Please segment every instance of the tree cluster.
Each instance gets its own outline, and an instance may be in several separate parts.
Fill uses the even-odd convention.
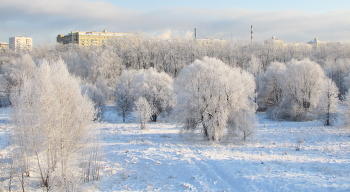
[[[33,67],[31,76],[22,76],[21,83],[18,88],[12,92],[11,97],[12,109],[11,116],[14,124],[13,131],[13,140],[17,145],[15,160],[18,172],[28,178],[31,174],[31,170],[39,174],[41,185],[49,189],[71,191],[73,186],[78,185],[80,177],[76,175],[74,171],[86,155],[86,151],[93,142],[95,135],[94,127],[92,122],[96,115],[93,102],[85,95],[81,94],[79,80],[75,77],[71,76],[62,60],[54,61],[49,61],[43,60],[39,65]],[[22,181],[24,184],[24,176]]]
[[[330,125],[337,107],[338,101],[338,89],[333,81],[325,75],[324,70],[316,63],[307,59],[299,61],[293,60],[285,64],[283,63],[272,63],[261,77],[258,98],[258,105],[263,109],[267,109],[271,118],[298,121],[314,120],[320,117],[325,117],[325,124]]]

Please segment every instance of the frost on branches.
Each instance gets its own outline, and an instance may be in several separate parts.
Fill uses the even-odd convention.
[[[11,96],[11,101],[13,105],[13,109],[11,115],[14,124],[13,133],[14,143],[17,145],[16,152],[19,164],[18,165],[27,176],[33,175],[41,179],[41,185],[49,189],[54,189],[68,191],[78,184],[75,170],[80,162],[82,157],[81,152],[88,147],[94,136],[94,130],[92,125],[92,121],[95,117],[96,113],[93,102],[89,99],[87,95],[82,95],[77,78],[70,75],[63,60],[48,62],[44,60],[39,66],[34,69],[32,78],[24,81],[19,89],[14,91]]]
[[[135,99],[135,97],[133,89],[133,84],[138,73],[138,71],[134,70],[124,70],[119,78],[116,86],[116,90],[115,94],[116,94],[115,98],[116,108],[119,115],[123,117],[123,122],[125,122],[126,118],[133,110]]]
[[[271,118],[296,121],[302,121],[313,120],[320,117],[324,120],[326,125],[330,125],[336,109],[338,101],[338,90],[335,84],[325,74],[322,68],[316,63],[307,59],[305,59],[300,61],[294,60],[285,64],[281,63],[273,63],[270,65],[261,79],[261,89],[259,89],[259,94],[258,101],[260,108],[266,108]]]
[[[149,118],[152,114],[152,112],[153,112],[151,107],[148,103],[147,101],[144,97],[140,97],[135,103],[135,110],[137,117],[139,120],[141,125],[141,129],[147,129],[147,122]]]
[[[134,94],[136,98],[143,97],[145,98],[152,109],[151,120],[156,122],[159,115],[164,114],[162,115],[167,115],[173,107],[175,100],[173,93],[173,79],[169,75],[164,72],[157,72],[157,69],[152,68],[145,70],[141,70],[135,78],[133,86]]]
[[[232,68],[217,59],[213,58],[204,57],[203,60],[198,60],[183,69],[179,74],[174,83],[174,88],[177,95],[177,105],[174,111],[176,118],[183,123],[183,129],[188,130],[195,130],[201,123],[205,139],[217,141],[226,136],[236,134],[243,134],[244,139],[254,132],[255,109],[254,98],[255,83],[252,75],[238,68]]]

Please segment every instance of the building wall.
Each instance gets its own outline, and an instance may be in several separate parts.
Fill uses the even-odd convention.
[[[134,34],[130,33],[111,33],[106,30],[102,31],[104,32],[89,32],[77,31],[73,31],[69,34],[65,36],[63,35],[58,35],[57,40],[58,43],[65,44],[77,44],[81,47],[85,47],[93,45],[97,46],[101,46],[111,38],[123,37],[127,36],[131,36]]]
[[[4,42],[0,42],[0,50],[3,49],[9,49],[9,44]]]
[[[17,36],[19,37],[10,37],[9,40],[9,48],[13,50],[18,51],[23,50],[28,51],[32,50],[33,43],[32,38],[21,36]]]

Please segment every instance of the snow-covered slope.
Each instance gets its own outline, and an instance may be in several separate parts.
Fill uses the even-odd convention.
[[[101,180],[84,186],[85,191],[350,191],[350,132],[336,127],[325,127],[318,121],[306,122],[279,122],[268,120],[263,112],[258,114],[259,123],[256,135],[246,144],[238,142],[214,142],[204,141],[200,133],[179,135],[180,128],[175,124],[163,122],[149,123],[149,130],[141,130],[138,124],[131,120],[126,123],[120,123],[120,119],[110,107],[105,113],[104,118],[105,122],[100,124],[102,143],[104,150],[104,156],[102,166]],[[7,121],[1,120],[0,132],[1,136],[0,144],[1,154],[6,154],[10,148],[7,141],[8,137],[8,129]],[[0,155],[0,164],[2,168],[6,163],[6,157]],[[5,190],[9,181],[3,178],[1,185]],[[7,110],[3,110],[0,118],[7,119]]]

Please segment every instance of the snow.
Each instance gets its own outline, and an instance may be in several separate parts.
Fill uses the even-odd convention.
[[[350,191],[350,131],[334,127],[325,127],[319,121],[301,122],[273,121],[266,118],[266,113],[258,113],[258,132],[246,143],[231,141],[213,142],[205,141],[200,133],[190,134],[179,134],[180,126],[162,119],[158,122],[148,124],[148,130],[141,130],[135,119],[129,118],[127,123],[122,123],[122,118],[117,116],[113,106],[108,106],[99,125],[104,151],[101,180],[89,183],[83,186],[85,191]],[[9,142],[9,127],[8,109],[0,107],[0,165],[1,169],[8,167],[8,155],[11,149]],[[0,180],[0,189],[8,187],[7,175],[1,175]],[[4,174],[7,170],[0,170]],[[34,188],[30,191],[38,190]]]

